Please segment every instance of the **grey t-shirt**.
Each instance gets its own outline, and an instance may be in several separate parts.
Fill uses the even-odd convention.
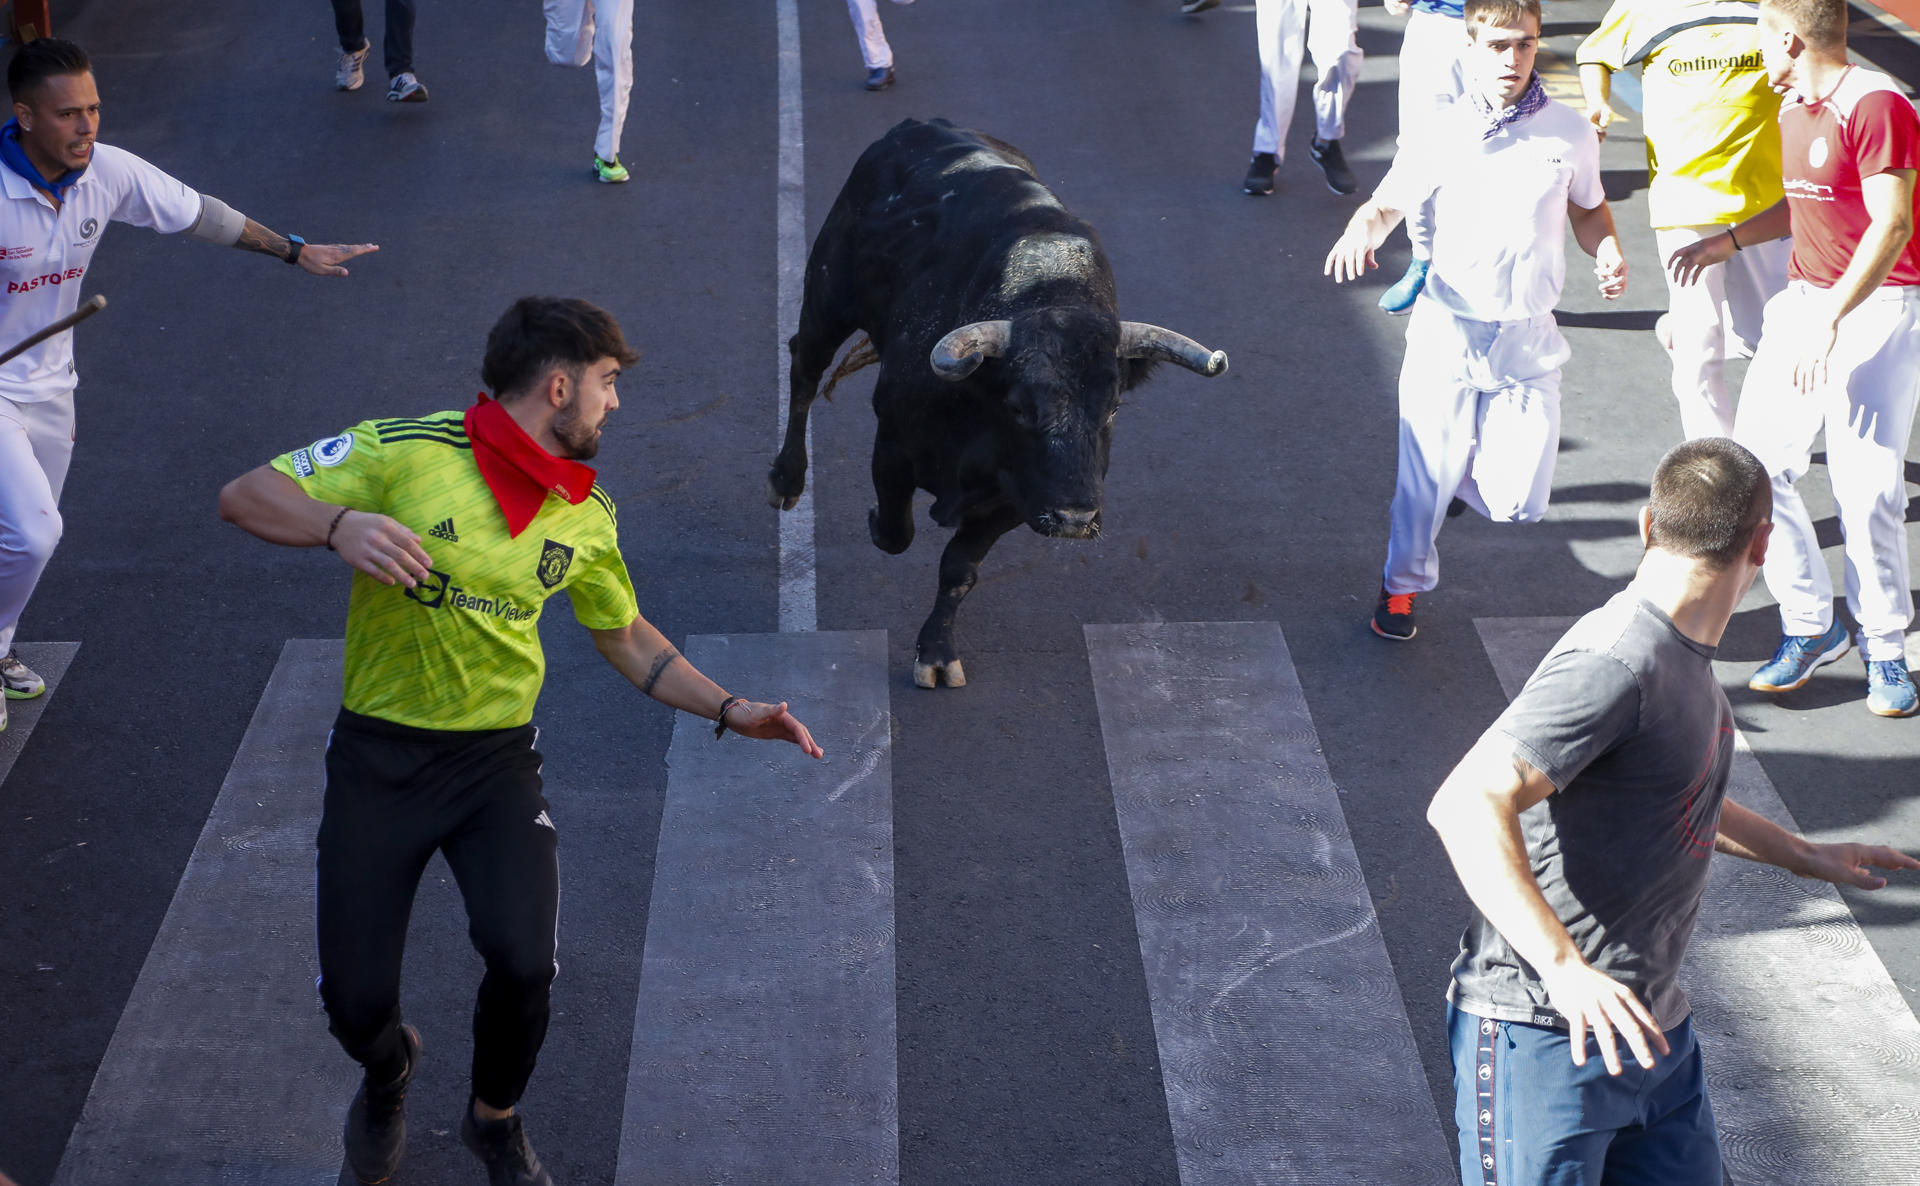
[[[1715,650],[1684,637],[1667,616],[1627,589],[1579,621],[1552,649],[1490,732],[1508,740],[1513,753],[1544,774],[1558,789],[1519,817],[1528,858],[1546,899],[1588,963],[1631,988],[1666,1031],[1686,1019],[1690,1007],[1675,981],[1704,890],[1733,750],[1732,711],[1710,665]],[[1495,1019],[1565,1027],[1534,971],[1476,909],[1454,963],[1450,998],[1462,1011]]]

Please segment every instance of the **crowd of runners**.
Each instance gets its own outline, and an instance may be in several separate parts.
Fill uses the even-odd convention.
[[[1619,0],[1579,49],[1585,112],[1549,99],[1537,71],[1539,0],[1388,0],[1406,19],[1395,161],[1325,258],[1340,283],[1364,276],[1396,225],[1407,224],[1411,262],[1379,303],[1407,317],[1396,484],[1373,632],[1413,639],[1415,598],[1438,584],[1437,533],[1457,513],[1528,523],[1546,514],[1559,438],[1559,385],[1571,353],[1555,323],[1569,226],[1605,298],[1619,298],[1629,279],[1598,169],[1614,74],[1641,66],[1653,220],[1670,298],[1658,325],[1686,438],[1662,458],[1639,521],[1645,552],[1632,584],[1570,631],[1436,793],[1428,813],[1476,909],[1454,965],[1449,1014],[1463,1183],[1640,1182],[1718,1186],[1722,1173],[1700,1049],[1676,978],[1716,851],[1866,890],[1920,861],[1883,845],[1808,843],[1725,798],[1734,727],[1711,661],[1731,616],[1761,574],[1781,608],[1782,642],[1749,686],[1787,692],[1859,643],[1873,713],[1909,717],[1917,708],[1903,643],[1912,615],[1903,463],[1920,387],[1920,249],[1913,241],[1920,119],[1893,81],[1848,59],[1845,0]],[[648,696],[735,733],[823,752],[785,706],[733,696],[694,669],[641,614],[620,553],[615,506],[589,466],[633,351],[607,312],[578,299],[521,298],[491,327],[481,367],[488,392],[469,408],[359,422],[236,478],[220,495],[221,516],[268,542],[332,550],[352,568],[343,703],[327,748],[316,907],[322,997],[334,1036],[365,1073],[344,1120],[347,1166],[365,1184],[391,1179],[405,1150],[405,1095],[423,1047],[398,1005],[407,912],[429,857],[443,851],[459,883],[485,970],[475,1009],[471,1099],[461,1130],[496,1186],[550,1183],[515,1112],[546,1033],[556,950],[557,864],[531,719],[545,670],[536,625],[544,601],[562,588],[605,659]],[[5,343],[71,314],[102,229],[114,220],[275,257],[316,276],[338,276],[375,245],[320,244],[277,232],[96,138],[100,105],[91,62],[77,44],[44,38],[16,50],[7,72],[14,118],[0,128]],[[58,503],[73,445],[72,336],[63,332],[0,366],[0,675],[8,699],[38,697],[45,686],[11,648],[17,623],[61,533]],[[1335,194],[1359,189],[1339,147],[1360,61],[1355,0],[1257,0],[1263,85],[1246,192],[1274,191],[1305,47],[1319,68],[1309,153]],[[546,0],[549,59],[597,68],[603,98],[593,175],[626,181],[618,152],[631,76],[631,0]],[[1824,432],[1855,632],[1839,620],[1815,529],[1797,489]],[[411,63],[411,0],[388,0],[385,58],[395,102],[426,98]],[[356,0],[336,0],[340,88],[358,88],[370,46]],[[895,78],[873,0],[849,0],[872,90]],[[1739,354],[1752,357],[1737,400],[1724,369]]]

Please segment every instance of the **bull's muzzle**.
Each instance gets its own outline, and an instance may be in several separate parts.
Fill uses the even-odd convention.
[[[1101,513],[1099,509],[1074,509],[1059,508],[1042,511],[1033,518],[1034,529],[1046,536],[1060,538],[1083,539],[1096,537],[1100,533]]]

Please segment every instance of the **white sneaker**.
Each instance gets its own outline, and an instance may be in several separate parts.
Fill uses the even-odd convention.
[[[371,49],[370,39],[357,51],[343,52],[338,61],[335,80],[337,88],[344,91],[352,91],[360,88],[364,83],[363,64]]]
[[[0,661],[0,688],[4,689],[4,699],[33,699],[45,692],[45,683],[40,677],[20,661],[15,651],[9,650]]]
[[[404,72],[392,78],[387,96],[388,101],[401,102],[423,102],[428,100],[428,91],[412,72]]]

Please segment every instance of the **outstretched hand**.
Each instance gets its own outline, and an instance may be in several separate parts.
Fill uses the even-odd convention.
[[[1920,870],[1920,859],[1890,847],[1855,843],[1811,844],[1808,862],[1794,871],[1800,874],[1837,884],[1872,890],[1883,888],[1887,883],[1886,878],[1870,872],[1871,868],[1910,870]]]
[[[783,740],[792,742],[813,758],[822,758],[825,752],[813,739],[806,727],[789,712],[787,703],[771,704],[747,701],[734,706],[726,712],[726,726],[732,731],[746,737],[763,740]]]
[[[387,585],[401,584],[411,589],[427,577],[433,561],[420,545],[420,537],[398,521],[384,515],[349,510],[334,527],[332,542],[334,548],[348,564]]]
[[[1671,1053],[1669,1044],[1649,1010],[1628,987],[1582,961],[1574,965],[1551,970],[1539,969],[1552,1007],[1569,1021],[1572,1063],[1583,1067],[1586,1061],[1586,1034],[1591,1028],[1609,1075],[1619,1075],[1623,1070],[1615,1035],[1624,1038],[1640,1066],[1649,1069],[1655,1065],[1654,1050],[1663,1056]]]
[[[297,265],[310,274],[321,276],[346,276],[351,273],[340,264],[359,256],[379,251],[378,244],[321,244],[307,243],[301,249]]]

